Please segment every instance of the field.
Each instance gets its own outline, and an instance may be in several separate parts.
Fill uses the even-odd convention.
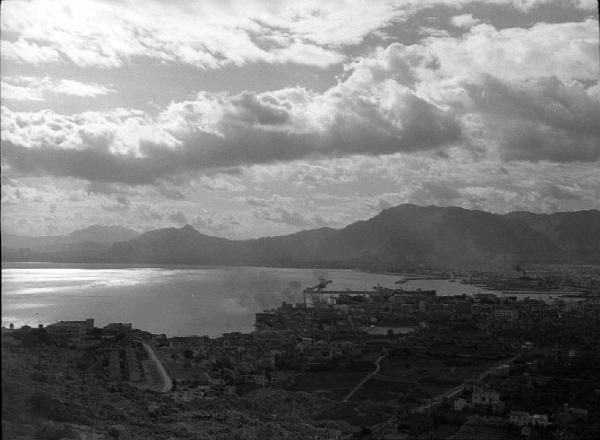
[[[447,366],[443,360],[429,357],[411,356],[390,356],[382,361],[380,371],[370,380],[353,396],[352,400],[361,401],[368,399],[375,401],[392,401],[403,406],[415,406],[422,399],[428,399],[442,393],[483,372],[488,367],[477,362],[473,365],[459,366]]]
[[[320,371],[316,372],[308,372],[297,378],[295,386],[292,389],[296,391],[305,391],[310,392],[325,391],[327,396],[334,400],[340,400],[369,372],[357,371]]]

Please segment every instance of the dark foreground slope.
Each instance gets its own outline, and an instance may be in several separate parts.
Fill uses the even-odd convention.
[[[35,249],[21,249],[20,257],[13,249],[4,249],[3,259],[48,261],[180,264],[369,267],[398,267],[421,264],[443,267],[453,267],[534,262],[557,263],[598,263],[600,259],[600,210],[558,213],[547,215],[519,212],[503,215],[452,207],[423,207],[407,204],[385,210],[371,219],[354,223],[340,230],[324,228],[283,236],[241,241],[235,241],[204,235],[188,225],[182,228],[168,228],[151,231],[127,241],[118,242],[106,247],[95,245],[43,252]]]

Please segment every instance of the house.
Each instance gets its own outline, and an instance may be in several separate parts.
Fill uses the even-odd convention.
[[[539,427],[546,427],[550,425],[549,420],[547,414],[535,414],[531,415],[527,412],[521,411],[516,411],[514,410],[509,412],[509,422],[514,425],[522,427],[524,426]]]
[[[475,405],[487,405],[492,406],[500,404],[500,393],[484,385],[474,385],[472,393],[472,403]]]
[[[197,336],[190,336],[188,337],[174,337],[169,340],[169,347],[173,350],[177,351],[192,350],[198,350],[203,351],[206,345],[206,339],[208,338]]]
[[[531,426],[536,426],[547,427],[549,424],[548,416],[544,414],[535,414],[530,417],[530,422]]]
[[[87,319],[83,321],[61,321],[47,326],[46,329],[50,337],[54,338],[77,339],[83,338],[90,329],[91,331],[94,327],[94,319]]]
[[[512,309],[507,309],[504,308],[500,309],[495,309],[494,312],[494,317],[499,320],[509,322],[513,322],[518,320],[519,314],[518,310]]]
[[[524,426],[528,425],[529,418],[530,416],[528,412],[521,411],[511,410],[509,414],[509,422],[514,425],[519,426]]]
[[[132,329],[132,323],[110,323],[103,327],[103,330],[111,332],[119,333],[120,332],[125,332]]]
[[[461,411],[470,406],[467,400],[461,397],[461,398],[456,399],[454,402],[454,410],[457,411]]]

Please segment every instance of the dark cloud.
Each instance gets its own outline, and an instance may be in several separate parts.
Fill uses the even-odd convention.
[[[594,162],[600,158],[600,103],[589,96],[582,87],[576,85],[569,87],[555,77],[533,79],[516,84],[503,81],[486,74],[478,83],[470,83],[465,86],[474,102],[474,109],[485,121],[486,128],[498,141],[503,159],[533,161],[546,160],[558,162]]]
[[[162,115],[161,124],[141,125],[138,131],[146,130],[152,133],[140,138],[138,144],[122,148],[124,138],[119,132],[125,121],[111,125],[111,120],[94,121],[89,128],[80,120],[69,125],[68,137],[73,148],[65,148],[48,135],[38,135],[46,131],[51,132],[52,115],[46,114],[42,123],[36,126],[37,141],[26,146],[21,140],[27,136],[27,126],[18,128],[8,120],[4,139],[3,158],[13,171],[26,175],[45,175],[80,178],[93,182],[120,183],[131,185],[154,184],[171,176],[187,173],[301,159],[307,157],[340,157],[358,154],[377,155],[434,149],[459,140],[461,136],[461,125],[450,111],[445,111],[422,99],[406,88],[398,85],[384,98],[394,100],[393,108],[384,111],[377,101],[342,91],[322,96],[324,106],[333,105],[334,114],[325,114],[327,120],[319,126],[310,125],[304,119],[311,116],[304,107],[291,123],[287,108],[294,99],[306,99],[298,96],[300,92],[291,90],[288,101],[268,95],[253,95],[248,92],[231,97],[225,104],[220,96],[215,102],[174,105]],[[205,119],[214,117],[210,110],[216,105],[225,113],[208,127]],[[177,199],[183,195],[164,190],[165,195]],[[18,114],[7,111],[5,119],[17,118]]]

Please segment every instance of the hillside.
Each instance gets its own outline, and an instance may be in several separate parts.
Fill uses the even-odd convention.
[[[328,228],[304,231],[284,236],[236,241],[204,235],[189,225],[179,228],[158,229],[116,243],[93,241],[70,242],[68,248],[60,249],[57,245],[17,250],[3,243],[3,260],[67,261],[175,264],[306,266],[354,267],[383,268],[422,264],[440,267],[507,265],[526,262],[561,263],[597,263],[600,259],[600,210],[555,213],[546,215],[523,212],[515,212],[504,215],[453,207],[422,207],[406,204],[384,210],[369,220],[355,222],[339,230]],[[88,233],[69,234],[69,237],[96,238],[101,230],[93,226]],[[39,237],[40,243],[47,243],[48,237]],[[113,230],[116,234],[126,232]]]

